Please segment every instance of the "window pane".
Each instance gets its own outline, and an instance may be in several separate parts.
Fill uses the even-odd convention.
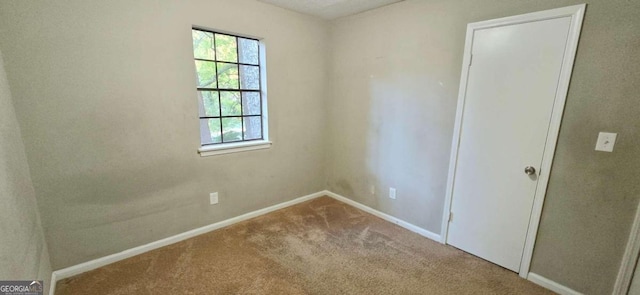
[[[200,117],[215,117],[219,116],[220,112],[219,106],[218,93],[217,91],[199,91],[198,94],[199,98],[200,112]]]
[[[260,94],[259,92],[242,92],[243,107],[242,112],[243,110],[243,115],[261,115],[261,111]]]
[[[225,35],[219,34],[215,34],[215,43],[217,60],[220,61],[234,62],[238,62],[237,55],[237,50],[236,37]]]
[[[255,66],[251,66],[241,65],[240,67],[240,71],[241,89],[246,89],[257,90],[260,88],[259,71],[259,67]]]
[[[240,92],[223,91],[220,94],[221,107],[222,111],[222,116],[241,116],[241,109]]]
[[[213,33],[196,30],[192,30],[192,34],[194,51],[194,57],[197,58],[215,60],[215,55],[213,39]]]
[[[236,64],[221,63],[217,63],[218,69],[218,88],[225,89],[239,89],[238,65]]]
[[[201,136],[201,144],[206,145],[261,139],[263,138],[262,105],[260,89],[260,41],[221,33],[209,32],[197,29],[192,29],[192,39],[197,79],[198,95]]]
[[[242,125],[241,118],[222,118],[223,136],[223,142],[239,141],[242,140]]]
[[[262,138],[262,120],[261,116],[255,116],[253,117],[244,117],[244,124],[245,132],[244,137],[245,135],[245,140],[260,139]]]
[[[222,142],[221,138],[220,119],[200,119],[201,139],[201,144],[203,145],[207,144],[220,143]]]
[[[239,54],[240,63],[257,64],[259,63],[259,58],[258,51],[259,53],[258,41],[249,39],[242,38],[238,38]]]
[[[216,88],[216,75],[215,62],[201,61],[195,60],[196,69],[196,73],[198,78],[198,87],[205,88]]]

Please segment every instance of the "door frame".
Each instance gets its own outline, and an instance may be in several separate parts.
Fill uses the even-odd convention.
[[[472,23],[467,24],[466,39],[465,43],[454,131],[453,135],[450,162],[441,231],[441,242],[446,245],[448,233],[454,184],[465,102],[474,32],[477,30],[566,17],[571,17],[571,21],[557,88],[541,166],[532,209],[519,271],[520,277],[527,278],[529,270],[545,196],[553,160],[566,99],[581,30],[586,4],[582,4],[537,12],[502,18]]]
[[[621,263],[612,294],[615,295],[626,295],[630,290],[631,284],[637,268],[640,264],[640,263],[637,263],[640,256],[640,205],[636,210],[636,214],[632,226],[623,257]]]

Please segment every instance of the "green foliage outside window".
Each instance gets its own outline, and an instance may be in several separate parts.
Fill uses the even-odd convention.
[[[262,139],[262,131],[258,41],[240,37],[194,29],[192,32],[193,46],[199,96],[201,129],[201,141],[203,145],[247,140]]]

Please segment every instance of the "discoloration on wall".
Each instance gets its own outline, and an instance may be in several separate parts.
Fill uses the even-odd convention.
[[[335,186],[336,190],[347,195],[353,195],[354,193],[353,187],[351,185],[347,180],[343,179],[336,181],[334,188]]]
[[[16,112],[23,129],[25,144],[54,266],[62,268],[114,253],[324,189],[324,157],[323,150],[326,42],[328,30],[324,21],[250,0],[134,1],[118,0],[109,2],[76,0],[60,2],[20,1],[0,1],[0,45],[7,58],[6,68],[15,98]],[[265,38],[270,137],[274,143],[270,149],[202,158],[196,153],[199,146],[198,111],[191,31],[193,25]],[[220,203],[214,206],[208,204],[209,192],[220,192]]]
[[[441,221],[465,35],[467,23],[584,3],[571,0],[502,1],[498,0],[424,1],[413,0],[403,2],[372,11],[334,21],[332,27],[331,81],[333,93],[329,99],[328,184],[336,179],[351,182],[374,174],[381,192],[374,205],[365,187],[355,187],[354,194],[345,196],[439,234]],[[609,1],[585,1],[588,5],[550,181],[532,264],[532,271],[579,291],[591,294],[611,293],[640,194],[636,171],[640,164],[640,126],[637,115],[640,111],[637,101],[640,88],[640,2],[623,0]],[[619,132],[619,138],[614,153],[600,153],[593,150],[599,131]],[[385,192],[391,186],[398,188],[398,199],[390,202]]]

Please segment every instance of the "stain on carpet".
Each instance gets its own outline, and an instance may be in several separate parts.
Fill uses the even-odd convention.
[[[75,294],[283,294],[554,294],[549,291],[521,278],[517,274],[449,246],[442,245],[331,198],[322,197],[274,212],[146,253],[58,282],[56,289],[56,295]]]

